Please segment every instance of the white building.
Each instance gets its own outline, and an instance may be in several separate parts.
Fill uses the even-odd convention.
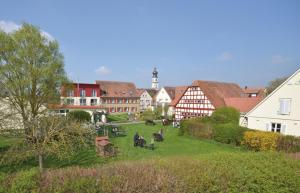
[[[249,128],[254,129],[265,131],[276,132],[288,135],[300,136],[300,68],[282,84],[262,101],[246,114],[244,120],[241,121],[241,125],[245,126]]]
[[[158,92],[154,89],[137,89],[137,92],[140,97],[140,111],[151,110],[153,110],[154,97],[156,94]]]

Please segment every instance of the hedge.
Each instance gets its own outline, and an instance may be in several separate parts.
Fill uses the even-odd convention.
[[[218,124],[214,125],[213,130],[213,139],[219,142],[224,143],[238,145],[240,145],[242,140],[243,140],[244,134],[244,133],[247,129],[247,128],[236,125],[232,123],[227,123],[225,124]]]
[[[81,110],[76,110],[74,111],[70,111],[68,114],[68,115],[70,118],[80,122],[87,122],[91,121],[91,116],[88,112]]]

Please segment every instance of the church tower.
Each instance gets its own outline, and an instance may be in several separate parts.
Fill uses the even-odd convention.
[[[152,89],[158,90],[159,89],[158,78],[158,73],[156,67],[155,67],[152,73]]]

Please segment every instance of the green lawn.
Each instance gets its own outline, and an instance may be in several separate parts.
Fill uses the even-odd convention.
[[[99,192],[103,187],[103,192],[133,192],[138,189],[144,192],[171,192],[300,192],[300,162],[289,158],[285,154],[273,152],[258,152],[248,151],[241,148],[215,142],[211,140],[201,140],[185,136],[178,136],[178,130],[169,126],[163,126],[159,124],[154,126],[147,126],[143,124],[122,125],[127,132],[127,136],[111,138],[112,143],[117,147],[119,152],[116,157],[108,158],[102,158],[97,156],[94,148],[79,152],[69,160],[59,160],[49,157],[45,160],[45,167],[51,169],[44,173],[44,178],[40,178],[37,168],[37,160],[33,158],[19,165],[0,165],[0,192],[78,192]],[[155,151],[133,146],[133,137],[136,131],[149,142],[152,133],[157,132],[163,127],[165,141],[155,143]],[[0,147],[6,147],[17,141],[21,138],[6,138],[0,137]],[[17,172],[15,175],[10,172]]]
[[[115,113],[113,114],[109,114],[107,117],[107,121],[110,122],[124,122],[128,121],[128,114],[126,113]]]
[[[134,125],[124,125],[123,128],[125,128],[127,132],[127,136],[123,137],[113,138],[112,141],[119,149],[119,154],[117,159],[122,160],[130,160],[147,159],[151,157],[163,157],[183,155],[188,155],[195,156],[203,154],[221,152],[234,152],[241,151],[240,149],[229,145],[220,144],[210,140],[201,140],[185,136],[178,136],[178,129],[174,128],[170,126],[163,126],[160,124],[153,126],[147,126],[144,124],[136,124]],[[158,132],[161,127],[163,129],[165,141],[161,142],[155,142],[155,150],[151,150],[133,146],[133,137],[136,131],[137,132],[144,137],[147,142],[150,142],[151,137],[153,132]]]
[[[55,158],[48,157],[45,161],[44,166],[47,168],[59,168],[69,166],[82,166],[101,165],[110,162],[125,160],[137,160],[161,157],[181,156],[196,156],[219,152],[236,152],[243,151],[238,148],[228,145],[217,143],[213,141],[196,139],[185,136],[177,136],[178,130],[169,126],[163,126],[160,124],[153,126],[147,126],[144,124],[133,124],[131,125],[127,125],[121,126],[127,131],[127,136],[121,137],[111,138],[111,140],[116,147],[118,147],[118,156],[111,158],[104,158],[97,156],[94,148],[80,152],[69,160],[59,160]],[[133,137],[136,131],[143,136],[147,142],[149,142],[153,132],[158,132],[160,128],[163,128],[165,140],[162,142],[155,142],[155,150],[151,150],[133,146]],[[37,160],[33,158],[19,165],[8,165],[0,167],[0,171],[8,172],[9,171],[15,171],[21,169],[26,169],[37,166]],[[21,140],[20,138],[8,138],[0,137],[0,147],[6,147],[4,150],[11,144]]]

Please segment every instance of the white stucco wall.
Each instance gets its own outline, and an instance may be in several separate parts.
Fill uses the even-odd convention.
[[[270,131],[271,123],[278,123],[282,125],[283,129],[281,133],[288,135],[300,136],[300,69],[295,74],[290,77],[287,81],[280,86],[272,93],[253,109],[245,115],[246,119],[241,121],[241,125],[246,124],[248,128],[260,130],[265,131]],[[284,115],[279,112],[280,106],[280,99],[291,99],[291,104],[289,114]]]
[[[152,98],[149,93],[145,90],[141,95],[140,100],[140,109],[141,111],[149,109],[151,109],[152,103]]]
[[[172,101],[170,97],[164,88],[161,88],[156,96],[156,102],[159,106],[160,105],[163,103],[168,104],[172,102],[170,101]]]

